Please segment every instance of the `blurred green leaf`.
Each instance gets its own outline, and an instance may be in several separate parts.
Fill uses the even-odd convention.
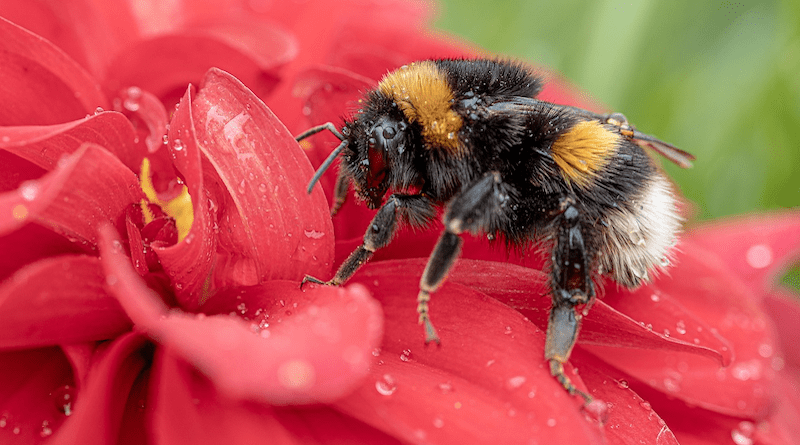
[[[553,68],[614,110],[622,112],[642,130],[673,143],[699,157],[691,171],[664,164],[687,198],[697,205],[697,218],[708,219],[732,214],[800,206],[800,2],[784,0],[730,2],[660,1],[565,0],[560,2],[536,0],[499,0],[492,2],[472,0],[442,0],[442,14],[436,25],[482,46],[491,54],[506,54]]]

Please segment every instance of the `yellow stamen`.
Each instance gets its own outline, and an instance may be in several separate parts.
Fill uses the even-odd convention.
[[[190,195],[188,191],[188,187],[184,185],[180,194],[176,197],[170,200],[166,201],[159,199],[155,190],[151,177],[151,173],[150,162],[148,158],[144,158],[141,165],[139,178],[141,187],[147,199],[140,203],[146,224],[150,222],[155,218],[148,206],[148,202],[159,206],[166,214],[175,219],[179,242],[183,240],[189,233],[192,226],[194,213]]]

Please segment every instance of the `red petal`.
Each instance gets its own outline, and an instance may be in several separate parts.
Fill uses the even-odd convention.
[[[721,260],[725,262],[733,273],[748,284],[757,295],[761,295],[765,289],[773,288],[775,279],[791,262],[800,258],[800,211],[736,218],[725,221],[716,221],[700,227],[694,228],[685,236],[685,242],[696,244],[716,253]]]
[[[225,38],[220,33],[196,32],[160,36],[138,42],[132,47],[120,53],[110,65],[106,76],[110,90],[117,90],[130,86],[135,86],[154,94],[169,106],[177,102],[189,83],[198,84],[208,69],[218,67],[234,74],[259,96],[267,96],[277,83],[279,76],[274,66],[261,64],[261,59],[236,42]]]
[[[448,281],[432,296],[431,317],[442,339],[441,347],[423,346],[423,329],[418,325],[413,296],[418,293],[422,264],[418,262],[388,261],[366,265],[354,280],[368,286],[382,302],[386,314],[386,330],[377,365],[371,369],[372,379],[361,386],[357,392],[336,404],[339,409],[390,434],[410,442],[449,443],[520,443],[534,439],[542,443],[602,443],[602,433],[595,424],[587,422],[580,410],[581,399],[569,396],[551,376],[544,359],[544,333],[511,308],[467,287]],[[570,374],[576,384],[583,387],[578,375]]]
[[[782,347],[781,354],[786,363],[792,366],[800,369],[800,351],[797,347],[800,342],[800,331],[797,330],[800,325],[800,305],[798,302],[797,295],[783,290],[777,289],[765,297],[763,301],[764,310],[770,315],[777,331],[777,339]]]
[[[580,363],[580,373],[581,377],[590,389],[590,393],[598,403],[606,404],[607,410],[607,417],[605,421],[605,430],[609,443],[618,444],[632,444],[650,443],[662,445],[672,444],[677,445],[678,441],[673,433],[651,404],[630,389],[625,374],[611,368],[594,356],[581,351],[575,351],[572,358],[576,363]]]
[[[92,144],[85,144],[61,163],[57,169],[38,180],[26,182],[17,191],[0,194],[0,209],[5,209],[0,215],[0,234],[6,234],[30,222],[35,222],[46,226],[74,241],[86,244],[96,242],[96,227],[102,221],[117,223],[126,207],[144,197],[135,175],[112,155],[102,148]]]
[[[104,444],[116,444],[128,397],[137,378],[146,368],[148,361],[141,350],[147,340],[139,333],[130,333],[116,339],[101,353],[94,363],[86,386],[78,394],[74,412],[50,443],[55,444],[76,444],[81,443]]]
[[[0,287],[0,348],[19,348],[108,339],[129,329],[130,323],[115,299],[104,290],[105,280],[99,260],[93,257],[79,256],[64,256],[45,259],[29,265],[20,270]]]
[[[74,120],[93,112],[99,107],[107,108],[107,102],[98,85],[77,63],[49,42],[34,34],[0,17],[0,51],[3,55],[3,60],[0,64],[0,76],[3,80],[0,90],[0,100],[3,104],[0,114],[0,125],[45,125]]]
[[[46,348],[11,352],[7,351],[0,353],[0,379],[3,383],[0,387],[0,443],[17,443],[34,444],[43,442],[58,430],[65,418],[64,397],[71,395],[75,385],[72,375],[69,362],[59,348]],[[69,406],[65,411],[70,412]]]
[[[217,205],[220,209],[220,247],[226,255],[217,262],[217,275],[221,280],[241,284],[253,284],[270,279],[300,279],[306,274],[314,275],[328,273],[333,253],[332,226],[324,196],[318,189],[309,196],[305,191],[308,179],[313,175],[311,166],[294,139],[272,113],[236,79],[219,70],[210,70],[192,106],[194,125],[200,148],[208,161],[204,172],[207,188],[217,191]],[[236,252],[235,256],[226,252]]]
[[[732,347],[733,359],[729,367],[720,368],[719,364],[704,358],[676,352],[643,350],[634,352],[626,349],[586,347],[614,366],[667,393],[695,405],[726,414],[751,417],[763,416],[769,402],[774,372],[771,366],[772,355],[777,348],[771,323],[754,300],[749,289],[712,254],[687,242],[681,245],[676,267],[669,270],[671,277],[662,277],[651,284],[631,293],[609,291],[603,300],[617,310],[667,333],[671,336],[693,344],[699,327],[710,326],[714,335],[727,340]],[[662,296],[667,296],[680,304],[687,314],[694,314],[695,320],[675,319],[672,310],[662,312],[660,305]]]
[[[4,252],[0,257],[0,281],[5,279],[21,267],[40,259],[63,254],[75,254],[84,252],[82,248],[47,228],[37,225],[29,224],[5,236],[0,236],[0,252]]]
[[[73,153],[84,143],[91,143],[99,145],[107,149],[132,171],[138,171],[143,154],[137,149],[135,129],[123,115],[113,112],[103,112],[67,123],[43,126],[0,127],[0,147],[25,159],[49,171],[55,169],[62,156]]]
[[[138,37],[138,30],[128,9],[119,2],[112,3],[100,1],[73,0],[69,2],[32,2],[24,0],[7,0],[0,4],[0,15],[30,30],[47,39],[96,75],[100,75],[111,56],[116,52],[123,42]]]
[[[167,348],[160,348],[155,364],[152,394],[154,402],[154,411],[152,415],[152,434],[155,444],[164,444],[175,445],[179,444],[214,445],[224,443],[240,444],[251,443],[258,443],[269,437],[269,444],[297,444],[295,440],[272,414],[272,408],[232,402],[218,395],[210,382],[187,366],[178,353]]]
[[[214,290],[211,274],[215,266],[218,236],[212,226],[216,224],[216,216],[211,210],[202,172],[201,157],[191,113],[192,101],[190,88],[186,93],[174,115],[170,126],[169,139],[171,143],[168,147],[176,169],[183,178],[191,195],[194,217],[190,232],[181,242],[171,245],[162,245],[156,242],[152,246],[160,261],[161,265],[170,277],[178,300],[183,307],[194,310],[199,307]]]
[[[263,401],[274,404],[316,403],[333,400],[352,390],[367,371],[369,353],[377,345],[381,335],[381,313],[379,307],[362,288],[356,286],[345,289],[329,288],[301,291],[296,282],[274,282],[257,293],[262,311],[284,310],[278,299],[293,309],[271,319],[272,328],[259,332],[259,325],[252,326],[239,318],[226,315],[207,316],[168,312],[158,296],[146,286],[130,265],[130,260],[113,246],[111,234],[106,226],[101,251],[104,266],[113,284],[111,289],[136,325],[164,344],[174,348],[185,358],[208,376],[220,391],[235,398]],[[227,303],[231,299],[216,297]]]

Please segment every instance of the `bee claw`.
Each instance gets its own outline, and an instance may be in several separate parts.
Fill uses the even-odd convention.
[[[309,282],[315,284],[324,285],[337,286],[340,284],[334,280],[327,281],[323,281],[319,279],[309,275],[305,275],[300,284],[301,289],[305,284]]]

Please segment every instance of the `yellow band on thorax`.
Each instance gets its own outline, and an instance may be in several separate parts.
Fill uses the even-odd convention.
[[[461,117],[452,108],[453,92],[442,73],[433,62],[425,61],[410,64],[388,74],[380,82],[378,88],[380,92],[394,100],[408,121],[418,123],[422,129],[422,136],[430,148],[438,147],[455,152],[460,151],[458,140],[458,132],[462,125]]]

